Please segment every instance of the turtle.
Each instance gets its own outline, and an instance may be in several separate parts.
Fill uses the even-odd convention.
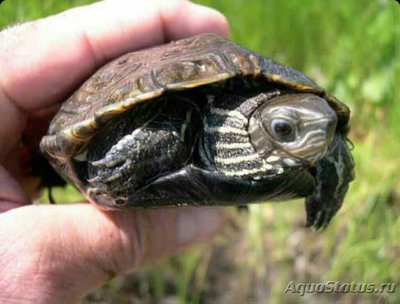
[[[346,105],[330,94],[301,72],[262,56],[218,35],[208,33],[125,54],[100,68],[64,102],[50,124],[47,135],[41,140],[40,149],[59,174],[78,188],[89,201],[105,209],[145,208],[152,207],[233,205],[240,206],[268,201],[281,201],[296,198],[305,198],[307,225],[318,229],[326,227],[341,205],[350,183],[354,178],[354,163],[348,143],[350,109]]]

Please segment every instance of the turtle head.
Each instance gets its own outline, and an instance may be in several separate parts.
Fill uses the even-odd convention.
[[[303,165],[313,165],[324,156],[332,140],[337,124],[337,117],[335,112],[324,99],[316,95],[310,94],[289,94],[270,99],[268,102],[261,106],[255,111],[250,119],[249,130],[251,141],[257,152],[265,157],[267,162],[274,166],[278,166],[283,168],[287,167]]]
[[[288,171],[292,168],[296,168],[305,172],[314,179],[314,190],[306,198],[307,225],[318,229],[326,227],[333,216],[341,206],[350,182],[354,179],[354,162],[346,141],[346,133],[337,128],[338,120],[336,113],[324,99],[312,94],[289,94],[270,99],[270,101],[261,106],[255,111],[250,119],[249,132],[252,143],[255,148],[278,173],[281,167],[281,172]]]

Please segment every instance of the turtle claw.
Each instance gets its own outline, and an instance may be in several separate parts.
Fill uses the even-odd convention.
[[[91,162],[92,165],[99,168],[104,169],[109,169],[114,167],[125,161],[128,158],[126,157],[121,157],[117,158],[114,156],[113,156],[108,155],[102,159],[95,161]]]
[[[307,225],[305,226],[314,228],[316,230],[322,230],[326,228],[330,222],[331,219],[336,212],[337,211],[329,210],[325,210],[323,211],[321,210],[317,212],[317,213],[313,215],[309,214],[308,216]]]
[[[103,159],[102,159],[95,161],[90,162],[93,166],[97,167],[101,167],[102,168],[107,167],[108,163],[104,157]]]
[[[96,176],[94,177],[86,180],[91,184],[96,184],[100,182],[101,180],[102,179],[98,176]]]
[[[93,187],[89,187],[87,190],[87,193],[89,196],[94,195],[98,195],[102,193],[103,191],[101,189]]]
[[[118,171],[118,172],[102,180],[103,183],[109,183],[114,181],[122,177],[122,175],[121,171]]]

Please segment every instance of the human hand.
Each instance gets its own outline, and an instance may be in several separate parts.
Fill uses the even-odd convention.
[[[0,213],[0,302],[68,303],[78,299],[113,276],[135,270],[149,260],[169,254],[194,242],[206,240],[219,231],[223,223],[223,214],[219,208],[186,208],[162,210],[132,210],[121,212],[104,212],[89,204],[57,205],[31,205],[21,185],[21,176],[19,158],[20,141],[28,119],[39,119],[55,111],[63,100],[99,67],[108,61],[126,52],[205,32],[212,32],[226,36],[229,30],[227,22],[222,15],[210,9],[181,0],[140,1],[102,1],[95,4],[70,10],[58,15],[10,28],[0,33]]]

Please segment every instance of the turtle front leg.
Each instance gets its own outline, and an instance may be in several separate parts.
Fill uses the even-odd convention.
[[[108,197],[116,197],[117,204],[124,204],[130,195],[153,179],[160,176],[179,169],[187,163],[191,156],[196,138],[196,111],[190,104],[166,107],[162,112],[144,126],[136,129],[131,133],[122,137],[99,159],[99,155],[89,155],[88,172],[90,186],[88,190],[90,193],[103,194]]]
[[[336,133],[326,155],[322,159],[317,162],[315,175],[316,185],[314,192],[310,196],[306,198],[307,226],[311,226],[317,229],[324,228],[328,225],[334,214],[340,209],[345,195],[348,189],[349,184],[354,178],[354,161],[345,140],[341,134]]]

